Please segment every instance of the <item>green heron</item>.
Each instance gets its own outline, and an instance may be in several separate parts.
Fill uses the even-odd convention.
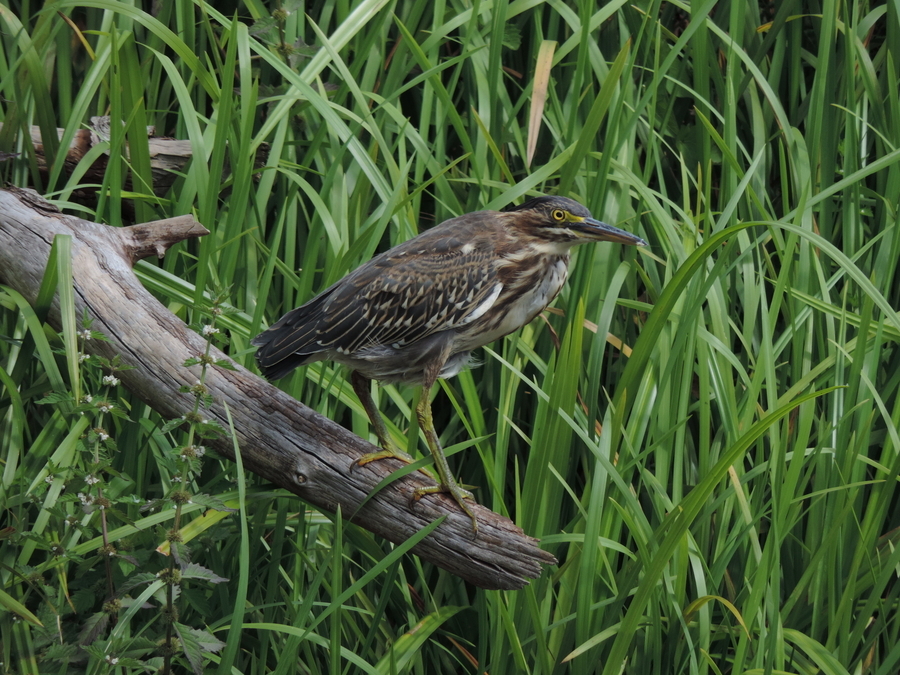
[[[645,246],[643,239],[594,219],[586,208],[567,197],[541,196],[501,212],[482,211],[453,218],[373,258],[302,306],[291,311],[252,341],[261,371],[269,379],[279,379],[297,367],[325,359],[349,366],[352,384],[370,420],[383,450],[362,456],[350,467],[393,456],[408,463],[412,459],[393,445],[371,394],[370,380],[419,384],[424,388],[415,412],[434,459],[440,485],[416,488],[412,502],[429,493],[448,492],[471,519],[477,534],[477,521],[465,501],[474,497],[453,478],[434,427],[429,392],[438,378],[453,377],[469,363],[471,351],[525,326],[552,302],[566,281],[571,247],[583,243],[604,241]]]

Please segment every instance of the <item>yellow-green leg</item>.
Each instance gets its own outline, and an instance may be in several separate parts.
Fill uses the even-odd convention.
[[[471,518],[474,534],[478,532],[477,520],[469,507],[463,500],[474,500],[471,492],[461,487],[454,479],[434,428],[429,394],[440,368],[434,367],[432,377],[426,377],[421,396],[416,408],[417,417],[433,457],[439,485],[418,488],[413,491],[412,501],[418,501],[423,495],[445,492],[450,493],[465,513]],[[408,454],[398,449],[390,439],[386,426],[371,396],[370,379],[354,371],[351,375],[351,384],[369,418],[382,450],[374,453],[368,453],[355,460],[351,466],[363,466],[371,462],[387,458],[395,458],[407,463],[414,461]],[[419,470],[432,478],[430,473],[424,469]]]
[[[371,452],[354,461],[354,465],[362,466],[380,459],[394,458],[410,464],[414,459],[394,445],[388,432],[386,424],[372,398],[371,380],[355,371],[350,374],[350,382],[371,423],[373,430],[378,438],[378,443],[383,449],[379,452]]]
[[[450,494],[472,521],[473,532],[477,535],[478,529],[477,520],[465,500],[474,500],[473,494],[459,485],[453,476],[434,427],[429,393],[436,378],[436,372],[433,377],[426,377],[421,396],[416,408],[420,428],[425,434],[427,443],[434,459],[434,464],[439,480],[439,485],[416,488],[413,493],[412,501],[418,501],[423,495],[445,492]]]
[[[406,463],[410,463],[414,461],[412,457],[395,446],[391,440],[385,423],[371,395],[371,380],[354,370],[351,375],[351,384],[369,418],[382,450],[378,452],[368,453],[354,461],[353,465],[363,466],[371,462],[387,458],[393,458],[398,459]]]
[[[397,459],[408,464],[416,461],[409,454],[397,448],[391,440],[385,423],[372,397],[370,388],[371,380],[355,371],[351,375],[351,383],[370,420],[382,450],[378,452],[364,454],[352,463],[351,466],[363,466],[371,462],[388,458]],[[433,475],[425,468],[419,468],[420,472],[433,479]]]

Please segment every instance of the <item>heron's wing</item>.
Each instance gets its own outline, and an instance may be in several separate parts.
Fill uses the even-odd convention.
[[[374,258],[301,307],[288,313],[268,330],[253,340],[261,347],[256,356],[264,370],[286,370],[312,360],[315,354],[330,350],[351,354],[365,347],[386,345],[400,348],[437,332],[461,327],[485,314],[497,299],[502,289],[494,263],[495,240],[487,235],[485,212],[463,216],[446,222]],[[274,365],[292,357],[282,369]]]
[[[441,226],[438,231],[432,230],[376,258],[347,277],[324,304],[325,314],[319,338],[324,345],[351,353],[367,346],[386,345],[401,348],[435,333],[460,327],[480,317],[493,305],[502,289],[494,263],[494,244],[489,238],[472,236],[469,227],[455,229]]]

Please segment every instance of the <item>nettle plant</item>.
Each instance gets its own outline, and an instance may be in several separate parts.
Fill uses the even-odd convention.
[[[220,498],[197,491],[197,481],[207,449],[203,442],[227,434],[225,428],[202,414],[214,403],[204,382],[210,367],[233,368],[229,360],[214,360],[210,355],[212,345],[226,340],[215,324],[224,311],[224,293],[216,293],[205,312],[211,319],[196,329],[207,339],[204,353],[186,360],[183,367],[199,371],[195,384],[180,388],[194,398],[191,411],[157,429],[171,440],[170,451],[160,459],[160,468],[168,472],[170,485],[162,496],[148,502],[129,490],[137,483],[115,467],[116,429],[138,421],[131,418],[126,398],[118,398],[119,374],[128,369],[118,357],[107,359],[88,353],[88,342],[106,338],[91,328],[91,320],[85,316],[78,331],[78,365],[71,392],[53,392],[36,402],[56,407],[87,429],[77,439],[75,457],[64,466],[49,465],[43,488],[31,491],[30,502],[46,505],[45,495],[58,481],[62,486],[45,527],[22,534],[22,543],[31,542],[32,549],[45,551],[44,560],[16,570],[28,588],[23,595],[27,603],[41,597],[37,614],[44,626],[36,631],[44,660],[83,665],[92,673],[110,666],[146,669],[168,673],[175,662],[184,658],[195,673],[202,673],[209,654],[220,650],[225,645],[204,627],[193,627],[180,621],[185,603],[185,584],[192,583],[190,605],[202,604],[196,584],[218,584],[228,580],[192,560],[192,552],[181,533],[189,510],[200,508],[234,512]],[[157,547],[136,545],[135,520],[129,513],[140,513],[141,531],[154,521]],[[77,543],[100,538],[89,554],[79,554]],[[53,571],[59,582],[56,586],[43,575]]]

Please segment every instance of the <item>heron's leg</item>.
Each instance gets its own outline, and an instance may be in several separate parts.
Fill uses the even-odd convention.
[[[380,444],[383,449],[377,452],[364,454],[351,464],[351,469],[355,466],[363,466],[371,462],[387,458],[395,458],[408,464],[414,461],[412,457],[398,448],[391,440],[385,423],[372,397],[370,388],[371,380],[354,370],[351,375],[351,384],[365,410]],[[432,478],[431,472],[422,467],[419,471]]]
[[[411,457],[397,448],[391,440],[385,423],[371,395],[371,380],[354,370],[351,374],[351,384],[365,411],[382,448],[381,452],[365,454],[353,463],[361,466],[375,460],[388,457],[396,457],[408,463],[413,461]]]
[[[463,511],[471,518],[473,531],[477,536],[478,528],[477,521],[470,507],[466,504],[464,500],[474,500],[473,494],[459,485],[453,476],[434,427],[430,398],[430,392],[441,367],[431,368],[427,371],[422,393],[416,411],[420,427],[424,433],[430,450],[434,459],[434,465],[439,477],[439,485],[416,488],[412,496],[412,501],[418,501],[423,495],[444,492],[449,493],[455,500]]]

